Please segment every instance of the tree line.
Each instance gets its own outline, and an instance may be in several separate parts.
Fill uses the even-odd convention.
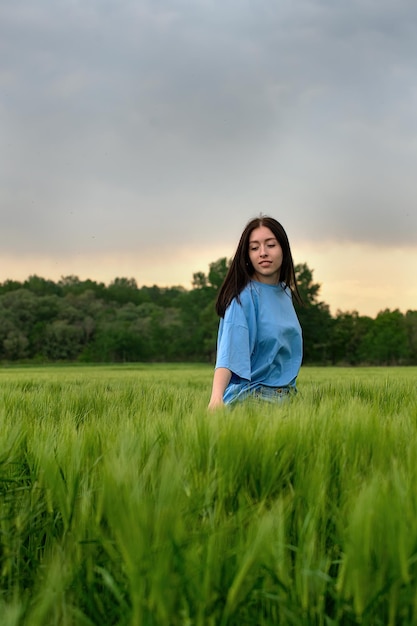
[[[0,284],[0,362],[44,362],[75,361],[87,363],[114,362],[214,362],[215,357],[218,320],[214,307],[216,295],[230,264],[226,257],[209,264],[209,272],[194,272],[191,290],[180,287],[138,286],[134,278],[115,278],[109,285],[68,275],[56,282],[33,275],[23,282],[8,280]],[[312,270],[305,263],[296,265],[296,275],[304,305],[295,305],[304,333],[304,364],[383,365],[417,365],[417,311],[383,310],[374,318],[359,315],[356,311],[338,312],[332,317],[328,305],[319,299],[320,284],[314,282]]]

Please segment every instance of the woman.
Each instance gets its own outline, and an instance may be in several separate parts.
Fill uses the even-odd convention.
[[[293,296],[300,303],[301,298],[297,287],[293,262],[288,238],[281,224],[271,217],[261,216],[250,221],[242,233],[236,252],[217,298],[216,310],[221,319],[218,333],[216,365],[213,380],[209,409],[215,409],[224,405],[254,397],[271,402],[280,402],[296,390],[296,381],[302,361],[302,337],[301,328],[293,304]]]

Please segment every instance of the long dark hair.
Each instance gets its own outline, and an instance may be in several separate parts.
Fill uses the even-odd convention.
[[[282,249],[283,259],[280,274],[280,282],[290,289],[295,299],[301,304],[302,300],[297,285],[293,261],[289,241],[286,233],[283,227],[278,221],[271,217],[265,216],[250,219],[242,234],[235,253],[224,281],[219,291],[216,303],[216,312],[220,317],[224,317],[225,311],[235,297],[239,300],[239,295],[251,279],[254,273],[254,269],[249,257],[249,241],[252,231],[260,226],[264,226],[270,229],[274,235]]]

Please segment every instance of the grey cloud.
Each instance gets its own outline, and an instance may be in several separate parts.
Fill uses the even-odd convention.
[[[288,227],[309,238],[417,244],[417,229],[412,188],[417,150],[415,112],[417,6],[408,1],[366,0],[344,3],[313,0],[294,3],[189,1],[97,2],[63,4],[45,0],[38,3],[3,3],[0,13],[0,35],[5,52],[0,61],[0,82],[4,94],[0,109],[6,149],[0,158],[2,194],[0,208],[3,225],[0,240],[3,249],[44,249],[56,254],[89,248],[93,236],[98,250],[143,246],[164,229],[179,242],[197,232],[208,241],[221,236],[219,222],[227,232],[258,212],[288,211]]]

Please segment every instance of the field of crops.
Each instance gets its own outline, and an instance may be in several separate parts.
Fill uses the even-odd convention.
[[[417,622],[417,368],[325,369],[303,368],[297,397],[285,406],[251,405],[209,414],[206,410],[211,382],[212,368],[200,365],[113,366],[0,369],[0,626],[260,626],[411,625]]]

